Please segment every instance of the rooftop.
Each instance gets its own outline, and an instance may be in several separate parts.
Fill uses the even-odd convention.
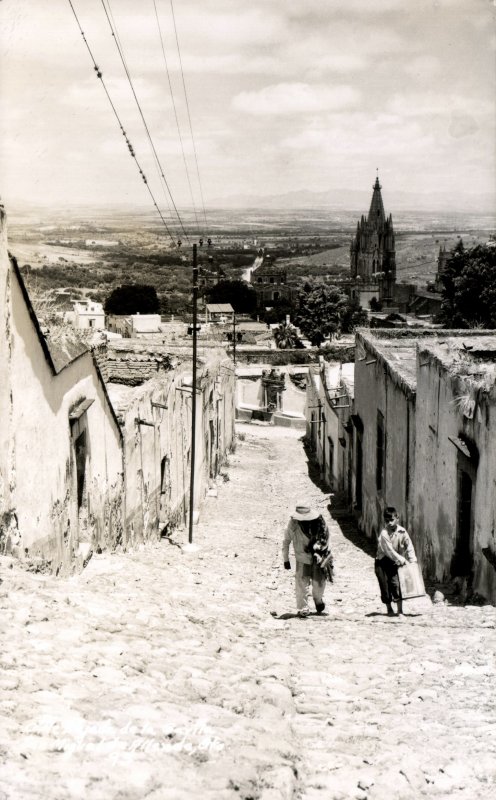
[[[476,384],[481,388],[493,386],[496,380],[496,332],[493,334],[473,336],[468,341],[463,337],[448,337],[440,341],[424,343],[418,348],[423,358],[434,357],[452,376],[467,379],[471,384]]]
[[[234,313],[234,310],[231,304],[227,303],[223,303],[219,304],[207,304],[206,307],[210,313]]]
[[[356,356],[359,361],[367,358],[364,345],[383,361],[391,376],[397,379],[408,393],[415,392],[417,377],[417,351],[422,352],[428,351],[453,373],[479,375],[483,374],[489,377],[496,372],[496,331],[482,334],[479,330],[437,330],[429,329],[415,330],[411,329],[387,330],[376,329],[371,333],[358,333]]]

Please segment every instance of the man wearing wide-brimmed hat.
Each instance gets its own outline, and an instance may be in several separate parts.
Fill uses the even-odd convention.
[[[311,590],[317,613],[321,615],[325,608],[323,597],[327,578],[332,581],[332,558],[329,545],[329,532],[323,517],[318,510],[305,501],[299,501],[291,516],[285,532],[282,549],[284,565],[285,569],[291,569],[289,558],[289,547],[292,542],[295,558],[295,591],[298,616],[305,617],[310,614],[309,601],[311,583]]]

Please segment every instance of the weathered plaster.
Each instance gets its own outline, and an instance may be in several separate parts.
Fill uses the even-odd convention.
[[[2,213],[0,268],[0,295],[4,298],[0,319],[0,351],[2,378],[0,389],[0,411],[2,419],[0,469],[2,535],[7,546],[18,555],[42,568],[65,573],[71,570],[83,538],[88,539],[92,547],[99,547],[103,541],[115,538],[112,531],[102,532],[100,520],[105,518],[106,503],[116,504],[116,495],[121,497],[122,465],[120,432],[97,369],[89,352],[84,352],[57,371],[41,332],[19,272],[7,254],[5,217]],[[87,510],[86,531],[82,525],[82,513],[78,508],[74,447],[69,412],[82,397],[94,401],[83,416],[87,436],[86,481],[83,493],[83,507]],[[6,521],[14,518],[18,521],[14,538]]]

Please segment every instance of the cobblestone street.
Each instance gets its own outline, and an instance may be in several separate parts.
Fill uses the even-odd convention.
[[[82,574],[65,580],[23,572],[9,558],[0,558],[2,619],[0,691],[0,800],[73,800],[234,800],[348,800],[396,800],[423,797],[489,800],[496,797],[495,608],[409,601],[404,619],[386,617],[379,598],[370,549],[345,515],[329,520],[337,579],[326,591],[327,615],[300,619],[294,616],[293,572],[283,570],[280,546],[284,527],[297,499],[308,498],[326,508],[326,497],[311,480],[300,432],[261,425],[238,425],[240,438],[216,497],[208,497],[195,533],[198,552],[185,553],[166,539],[129,553],[95,555]],[[183,544],[188,532],[176,532],[172,539]]]

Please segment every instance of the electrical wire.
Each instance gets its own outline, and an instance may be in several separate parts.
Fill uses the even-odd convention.
[[[105,0],[100,0],[103,8],[122,63],[133,95],[137,106],[152,150],[163,181],[167,190],[173,207],[181,228],[185,237],[189,242],[189,238],[171,192],[168,182],[166,178],[146,120],[136,93],[132,79],[121,47],[118,40],[106,5]],[[107,1],[110,11],[110,0]]]
[[[137,158],[133,147],[124,128],[114,103],[112,100],[104,80],[103,75],[96,62],[95,58],[87,40],[80,22],[72,2],[72,0],[67,0],[70,6],[74,16],[86,47],[92,60],[97,77],[101,82],[110,105],[118,123],[121,132],[124,138],[130,154],[136,164],[142,179],[149,193],[153,203],[172,242],[175,244],[176,240],[171,231],[160,209],[148,182],[145,174]]]
[[[175,18],[173,0],[170,1],[173,23],[178,54],[186,105],[194,156],[201,200],[205,224],[205,230],[208,230],[208,225],[207,220],[202,186],[198,162],[196,147],[191,118],[188,98],[180,49],[179,40]]]
[[[113,26],[113,31],[112,35],[114,36],[119,48],[121,52],[121,57],[125,62],[125,67],[127,70],[127,62],[125,59],[123,49],[117,27],[111,7],[109,2],[108,9]],[[163,183],[161,183],[165,200],[170,214],[173,216],[172,207],[168,194]],[[160,182],[161,180],[161,173],[160,166],[155,158],[155,166]]]
[[[161,46],[172,102],[175,118],[178,135],[181,147],[182,155],[191,198],[195,217],[198,229],[200,233],[200,226],[198,218],[198,214],[196,206],[187,162],[185,152],[183,140],[181,133],[177,110],[168,64],[157,7],[156,0],[153,0],[154,8]]]

